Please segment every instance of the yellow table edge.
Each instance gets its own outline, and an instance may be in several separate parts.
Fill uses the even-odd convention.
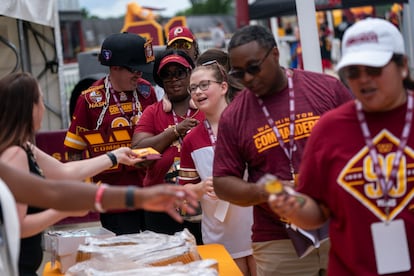
[[[198,253],[199,253],[202,259],[214,259],[218,261],[219,273],[220,276],[244,276],[228,252],[223,245],[219,244],[209,244],[207,245],[203,245],[197,246]],[[43,276],[59,276],[64,275],[60,273],[58,268],[51,269],[51,262],[46,262],[43,272]]]

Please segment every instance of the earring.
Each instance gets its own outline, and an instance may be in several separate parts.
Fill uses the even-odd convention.
[[[402,77],[404,80],[407,76],[407,71],[403,70],[405,71],[402,71]]]

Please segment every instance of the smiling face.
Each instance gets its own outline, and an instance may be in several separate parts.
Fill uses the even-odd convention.
[[[406,92],[402,82],[408,71],[406,59],[401,67],[399,66],[392,60],[374,74],[370,67],[356,65],[343,68],[341,72],[345,80],[355,96],[362,104],[364,110],[368,112],[380,112],[394,109],[405,102],[406,98]]]
[[[138,79],[142,77],[142,72],[136,71],[138,72],[132,72],[128,69],[124,67],[118,66],[114,66],[110,67],[110,79],[115,90],[118,91],[132,91],[136,89]]]
[[[187,89],[189,85],[190,78],[190,74],[189,69],[175,63],[171,63],[166,65],[160,72],[160,76],[163,82],[165,92],[168,98],[172,102],[179,102],[184,100],[188,98],[189,96]]]
[[[194,102],[199,109],[206,114],[215,114],[219,106],[227,105],[225,96],[227,91],[228,86],[226,82],[217,82],[214,71],[205,67],[201,66],[196,69],[191,75],[190,82],[190,87],[194,91],[191,91],[191,96]]]

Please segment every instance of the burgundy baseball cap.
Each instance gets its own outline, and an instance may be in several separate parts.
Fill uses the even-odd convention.
[[[157,73],[158,75],[164,67],[168,64],[172,63],[176,63],[181,65],[187,68],[192,69],[192,67],[189,63],[184,57],[174,54],[175,55],[170,55],[163,58],[160,63]]]
[[[169,31],[168,40],[168,46],[169,46],[175,41],[181,39],[188,41],[192,43],[195,39],[194,35],[192,33],[189,28],[181,26],[178,26],[173,28]]]

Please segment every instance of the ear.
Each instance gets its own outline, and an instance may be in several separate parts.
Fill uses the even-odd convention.
[[[409,69],[408,60],[407,56],[404,56],[402,68],[401,74],[403,79],[407,78],[407,77],[409,73]]]
[[[280,54],[279,49],[278,50],[277,46],[274,46],[271,53],[272,57],[273,57],[275,58],[277,62],[279,62],[279,58]]]
[[[220,85],[220,86],[222,89],[222,93],[223,95],[227,94],[227,93],[229,89],[229,85],[227,81],[223,81]]]

